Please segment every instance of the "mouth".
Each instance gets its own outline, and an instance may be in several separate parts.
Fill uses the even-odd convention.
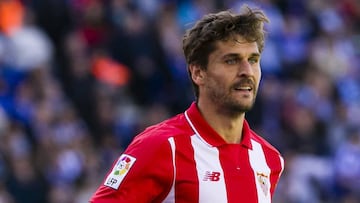
[[[254,82],[250,79],[244,79],[240,81],[235,84],[234,84],[233,88],[235,91],[248,92],[252,92],[255,88]]]
[[[251,92],[253,88],[250,86],[240,86],[233,88],[238,91],[246,91]]]

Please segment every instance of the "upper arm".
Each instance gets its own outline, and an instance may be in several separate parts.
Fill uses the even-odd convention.
[[[107,176],[90,201],[94,203],[108,202],[154,202],[163,200],[167,195],[171,188],[174,174],[173,173],[172,154],[170,146],[168,141],[158,142],[147,139],[133,142],[114,164]]]

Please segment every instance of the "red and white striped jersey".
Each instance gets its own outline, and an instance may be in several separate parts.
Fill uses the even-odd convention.
[[[214,202],[219,203],[270,203],[277,183],[283,170],[284,164],[283,159],[277,150],[250,129],[248,123],[244,121],[242,140],[240,144],[228,144],[208,124],[201,115],[194,102],[185,112],[163,122],[148,128],[137,136],[115,163],[102,184],[94,194],[90,202],[95,203],[118,203],[122,202],[137,203],[149,202],[204,203]]]

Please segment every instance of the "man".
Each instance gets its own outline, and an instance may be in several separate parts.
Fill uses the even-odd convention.
[[[259,10],[244,7],[243,12],[237,15],[227,11],[207,15],[198,22],[185,35],[183,39],[183,48],[188,66],[188,71],[194,87],[196,100],[185,112],[161,123],[148,128],[137,136],[115,163],[102,184],[91,199],[92,203],[119,202],[129,202],[133,203],[152,202],[221,203],[225,202],[234,203],[270,203],[283,168],[283,159],[277,150],[251,130],[245,119],[245,112],[251,109],[254,103],[261,76],[260,59],[264,44],[264,35],[263,24],[268,21],[267,17]]]

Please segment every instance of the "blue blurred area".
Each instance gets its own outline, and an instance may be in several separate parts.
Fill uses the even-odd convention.
[[[266,27],[268,35],[261,61],[263,74],[260,91],[254,109],[247,114],[247,118],[256,131],[279,149],[285,158],[285,169],[273,200],[277,203],[351,203],[360,202],[360,18],[360,2],[356,0],[329,1],[325,0],[312,1],[274,0],[243,1],[227,0],[115,0],[19,0],[24,9],[24,20],[22,25],[14,28],[11,33],[0,31],[0,202],[19,203],[75,203],[86,202],[99,184],[112,163],[126,147],[135,135],[148,126],[185,110],[194,99],[183,56],[181,44],[183,32],[204,14],[225,9],[238,10],[243,3],[263,9],[272,21]],[[103,80],[93,72],[94,60],[99,56],[116,61],[130,71],[131,77],[125,84],[117,85]]]

